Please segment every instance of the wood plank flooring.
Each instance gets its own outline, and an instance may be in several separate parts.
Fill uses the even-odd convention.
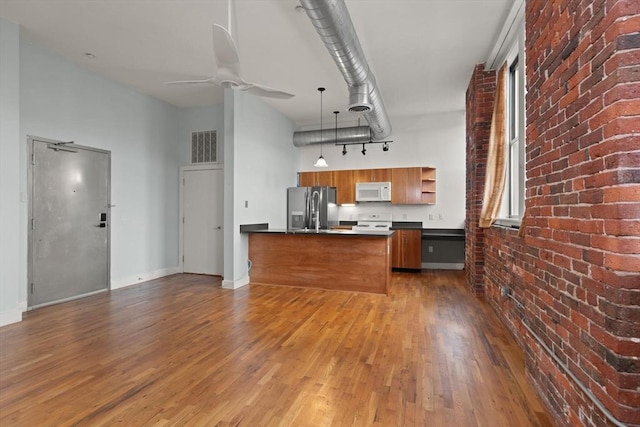
[[[511,426],[549,426],[553,424],[525,377],[523,355],[509,334],[486,304],[465,290],[462,272],[393,273],[389,296],[369,294],[259,285],[249,286],[233,291],[219,288],[220,280],[209,276],[177,275],[26,313],[22,322],[0,328],[0,425],[5,426],[167,426]]]

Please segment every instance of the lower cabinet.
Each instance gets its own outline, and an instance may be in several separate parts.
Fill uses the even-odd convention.
[[[422,255],[421,250],[422,246],[421,242],[422,236],[422,231],[419,229],[396,229],[392,239],[392,268],[421,269],[422,263]]]

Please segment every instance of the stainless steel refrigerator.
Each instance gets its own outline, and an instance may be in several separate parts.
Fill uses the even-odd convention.
[[[292,187],[287,189],[287,229],[291,230],[302,229],[307,229],[311,230],[320,229],[328,229],[338,224],[338,208],[336,204],[336,187]]]

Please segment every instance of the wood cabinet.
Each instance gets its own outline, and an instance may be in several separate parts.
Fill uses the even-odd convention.
[[[401,229],[399,230],[395,230],[392,241],[392,268],[421,269],[422,263],[422,257],[421,248],[422,244],[421,239],[422,230],[418,229]]]
[[[333,179],[333,171],[322,171],[320,172],[299,172],[298,181],[298,186],[334,186]]]
[[[333,184],[336,188],[336,203],[340,205],[345,204],[355,204],[355,191],[354,170],[339,170],[337,171],[333,171]]]
[[[355,182],[387,182],[391,181],[391,169],[387,168],[382,169],[369,169],[355,170]]]
[[[421,177],[421,204],[436,204],[436,169],[429,167],[423,167]]]
[[[331,186],[336,187],[337,195],[337,204],[355,204],[355,184],[359,182],[391,182],[392,204],[402,205],[423,204],[436,204],[436,169],[431,167],[411,167],[409,168],[392,168],[349,170],[325,171],[298,172],[298,186]]]
[[[416,167],[411,168],[392,168],[392,204],[421,204],[422,202],[421,192],[422,184],[422,168]]]

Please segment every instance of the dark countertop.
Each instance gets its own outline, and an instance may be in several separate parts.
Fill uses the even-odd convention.
[[[449,238],[454,238],[464,240],[465,236],[465,229],[422,229],[422,237],[423,239],[444,237]]]
[[[392,224],[391,229],[399,229],[397,230],[404,229],[417,229],[422,230],[422,222],[411,222],[407,221],[403,222],[399,222],[394,221]]]
[[[413,222],[407,221],[405,222],[393,222],[391,231],[358,231],[341,229],[327,230],[322,230],[318,233],[313,230],[297,230],[275,229],[270,229],[268,223],[261,223],[240,225],[240,233],[263,233],[286,234],[315,234],[334,235],[357,236],[369,236],[373,237],[386,236],[392,236],[393,230],[410,229],[417,229],[422,230],[422,239],[439,238],[445,238],[448,240],[464,240],[465,236],[465,229],[448,229],[422,228],[422,222]],[[351,226],[356,225],[356,221],[340,221],[339,226]]]
[[[337,236],[360,237],[389,237],[393,235],[394,231],[365,231],[343,230],[339,229],[331,230],[320,230],[317,232],[314,230],[302,230],[304,229],[297,230],[275,229],[268,228],[266,229],[243,229],[241,225],[241,233],[249,233],[247,234],[256,233],[279,234],[306,235],[322,235]]]

